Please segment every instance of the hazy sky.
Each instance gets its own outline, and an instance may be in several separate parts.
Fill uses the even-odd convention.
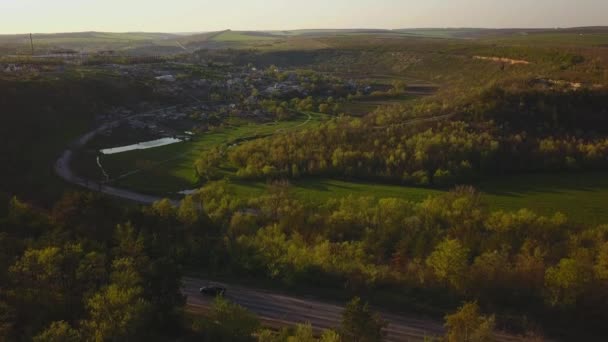
[[[608,25],[608,0],[303,0],[81,0],[0,0],[0,34],[36,32],[107,31],[123,32],[128,31],[184,32],[220,30],[226,29],[243,30],[296,29],[301,28],[401,28],[424,27],[558,27]]]

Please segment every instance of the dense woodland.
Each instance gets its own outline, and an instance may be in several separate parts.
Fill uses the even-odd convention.
[[[525,334],[585,334],[591,338],[601,336],[602,322],[607,318],[608,230],[607,226],[583,227],[570,223],[561,213],[551,217],[541,217],[527,210],[514,213],[489,211],[472,188],[460,188],[447,195],[430,199],[418,204],[396,199],[350,198],[329,201],[322,207],[308,205],[292,198],[287,183],[273,184],[265,196],[245,202],[230,194],[224,182],[210,184],[175,208],[168,202],[160,202],[149,208],[127,210],[99,196],[74,193],[67,195],[48,213],[12,199],[1,222],[1,267],[3,315],[0,334],[10,341],[57,334],[68,334],[96,341],[150,338],[164,339],[173,334],[220,334],[203,321],[185,327],[181,309],[184,299],[180,293],[180,265],[250,276],[264,275],[289,287],[341,288],[348,294],[380,299],[379,293],[390,295],[393,305],[430,314],[454,310],[463,300],[475,301],[487,312],[497,313],[495,325]]]
[[[608,111],[605,90],[571,89],[561,87],[534,85],[534,80],[494,86],[461,105],[428,100],[408,107],[398,106],[383,108],[364,118],[338,117],[317,129],[307,130],[298,134],[286,134],[248,142],[228,151],[229,160],[238,168],[238,176],[245,178],[297,178],[307,176],[349,177],[370,180],[381,180],[405,184],[447,186],[469,182],[479,177],[515,172],[574,170],[605,170],[608,165],[608,143],[605,130]]]
[[[528,317],[529,322],[519,319],[501,321],[509,327],[526,330],[538,328],[537,323],[560,331],[560,321],[601,332],[601,323],[606,317],[605,268],[608,244],[607,226],[583,227],[570,223],[562,213],[549,217],[542,217],[524,209],[518,212],[490,212],[473,188],[459,188],[444,196],[429,199],[417,204],[396,199],[350,198],[330,201],[321,207],[311,206],[294,199],[285,183],[272,185],[268,195],[244,203],[231,195],[225,183],[219,182],[208,185],[197,195],[184,201],[180,210],[195,208],[200,201],[212,221],[224,231],[225,254],[221,261],[241,274],[263,274],[292,286],[304,284],[321,287],[332,285],[357,293],[371,294],[377,291],[400,294],[392,299],[404,306],[413,308],[451,306],[463,299],[476,300],[485,308],[508,317]]]

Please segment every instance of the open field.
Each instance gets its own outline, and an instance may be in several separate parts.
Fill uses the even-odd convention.
[[[212,40],[222,42],[237,42],[258,41],[273,40],[279,38],[272,35],[259,32],[248,32],[230,31],[226,31],[212,38]]]
[[[594,225],[608,223],[608,175],[601,173],[585,173],[581,174],[537,174],[506,177],[481,182],[476,186],[482,193],[491,210],[515,211],[526,208],[543,215],[552,215],[558,212],[565,214],[574,222]],[[292,182],[293,192],[297,198],[310,202],[322,202],[330,198],[342,198],[350,195],[359,196],[370,196],[378,198],[399,198],[415,202],[419,202],[431,196],[440,195],[442,190],[360,182],[351,182],[327,179],[310,179]],[[254,197],[263,194],[266,190],[266,184],[259,182],[255,183],[236,181],[232,186],[237,195],[244,197]]]
[[[608,46],[608,33],[539,33],[535,34],[527,34],[513,35],[502,37],[494,37],[482,38],[485,41],[499,42],[503,44],[516,45],[545,46],[572,46],[576,47],[591,46],[599,46],[604,47]]]
[[[302,114],[296,120],[258,124],[250,123],[224,128],[197,136],[191,141],[166,146],[147,150],[141,150],[106,156],[102,156],[102,164],[113,180],[120,177],[121,175],[132,174],[129,176],[116,180],[115,185],[121,186],[146,192],[168,194],[195,187],[198,183],[193,166],[202,151],[238,140],[264,136],[277,132],[293,130],[318,124],[327,117],[322,114],[310,113],[310,116]]]
[[[512,176],[483,181],[476,185],[483,195],[491,210],[515,211],[526,208],[543,215],[552,215],[557,212],[565,213],[573,222],[596,225],[608,222],[608,175],[601,173],[585,173],[581,174],[536,174]],[[136,163],[143,158],[162,158],[180,153],[190,152],[172,161],[117,181],[116,185],[149,193],[162,194],[174,194],[179,191],[195,187],[197,183],[193,168],[193,164],[200,151],[216,144],[225,143],[238,137],[244,130],[235,129],[224,133],[206,137],[188,144],[177,144],[156,149],[123,154],[104,162],[105,166],[110,165],[120,165],[128,161]],[[292,182],[292,190],[296,197],[307,202],[320,203],[332,198],[341,198],[349,196],[369,196],[377,198],[399,198],[415,202],[419,202],[429,197],[442,194],[445,190],[329,179],[305,179]],[[267,186],[265,182],[249,182],[236,180],[231,183],[234,192],[241,198],[250,198],[259,196],[266,192]]]
[[[177,192],[198,187],[199,183],[194,170],[194,164],[201,152],[215,146],[224,145],[237,140],[268,135],[281,130],[295,130],[317,124],[326,118],[320,114],[311,114],[310,119],[302,114],[297,120],[264,124],[243,124],[200,135],[190,141],[147,150],[141,150],[102,157],[102,164],[114,180],[113,185],[146,193],[170,196],[176,196]],[[474,185],[482,191],[490,209],[512,211],[527,208],[543,215],[551,215],[557,212],[562,212],[575,222],[590,224],[608,223],[608,176],[602,173],[559,173],[555,174],[537,174],[506,176],[482,181]],[[330,198],[341,198],[351,195],[381,198],[392,197],[418,202],[428,197],[441,194],[445,190],[329,179],[311,179],[292,181],[293,191],[298,198],[308,202],[323,202]],[[243,198],[255,197],[265,193],[267,186],[265,182],[251,182],[235,180],[231,184],[236,194]],[[228,167],[223,170],[226,176],[234,179],[233,170]],[[95,171],[93,165],[90,170]]]
[[[488,181],[481,182],[478,186],[484,193],[492,208],[507,210],[517,210],[521,208],[528,208],[538,213],[548,215],[558,212],[565,213],[572,221],[591,224],[601,224],[608,223],[608,173],[584,173],[562,174],[550,174],[512,175]]]

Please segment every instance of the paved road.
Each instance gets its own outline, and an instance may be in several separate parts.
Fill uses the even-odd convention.
[[[317,332],[326,329],[339,327],[343,305],[331,304],[308,298],[298,298],[275,293],[238,286],[228,285],[214,282],[212,283],[227,287],[226,299],[239,304],[257,314],[265,325],[276,328],[293,325],[299,323],[310,323]],[[431,320],[397,315],[381,312],[382,318],[389,322],[386,341],[423,341],[425,337],[442,336],[445,332],[442,323]],[[214,299],[199,293],[199,288],[208,285],[209,281],[192,278],[184,278],[183,293],[188,296],[187,303],[190,309],[199,312],[206,312]],[[496,334],[497,340],[506,342],[519,341],[516,337],[504,334]]]

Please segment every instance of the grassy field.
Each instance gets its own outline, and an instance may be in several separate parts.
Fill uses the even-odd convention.
[[[534,34],[525,34],[513,35],[502,37],[489,37],[482,39],[485,41],[498,42],[503,44],[533,46],[578,46],[582,47],[587,46],[608,46],[608,33],[536,33]]]
[[[591,224],[599,224],[608,223],[608,173],[586,173],[558,174],[538,174],[510,176],[479,183],[478,188],[485,192],[485,196],[493,209],[514,210],[522,208],[528,208],[538,213],[549,215],[558,211],[564,213],[573,221]]]
[[[239,42],[260,41],[264,41],[275,40],[279,37],[274,37],[270,34],[266,34],[253,32],[252,33],[248,32],[226,31],[212,38],[212,40],[220,42]]]
[[[236,140],[268,135],[278,132],[295,130],[316,125],[328,117],[322,114],[311,113],[309,114],[302,114],[295,120],[262,124],[249,123],[231,127],[222,128],[215,131],[199,135],[190,141],[147,150],[141,150],[106,156],[102,156],[102,164],[113,179],[126,174],[133,172],[130,176],[116,180],[113,184],[150,193],[170,194],[195,187],[199,183],[194,171],[194,163],[199,157],[201,152],[215,146],[226,144]]]
[[[266,135],[283,130],[296,130],[309,125],[314,125],[324,120],[325,116],[312,113],[310,119],[303,115],[296,120],[262,125],[248,124],[227,128],[198,136],[192,141],[146,150],[135,151],[102,157],[103,166],[113,178],[125,174],[131,174],[114,182],[115,185],[148,193],[175,196],[178,191],[199,187],[193,166],[201,151],[243,138]],[[608,223],[608,175],[603,173],[585,173],[563,174],[536,174],[501,177],[483,181],[475,185],[480,190],[492,210],[516,211],[525,207],[539,214],[548,215],[561,211],[576,223],[595,224]],[[306,179],[292,182],[293,191],[296,196],[304,201],[321,203],[330,198],[341,198],[351,195],[381,198],[392,197],[418,202],[432,196],[442,194],[443,190],[327,179]],[[231,184],[236,194],[243,198],[257,197],[267,190],[266,182],[250,182],[234,180]]]
[[[557,212],[565,213],[572,222],[594,225],[608,223],[608,174],[598,173],[583,173],[581,174],[543,174],[521,175],[494,179],[479,183],[475,186],[483,192],[483,196],[491,210],[515,211],[526,208],[543,215],[552,215]],[[360,182],[350,182],[326,179],[309,179],[292,182],[294,195],[303,201],[320,203],[330,198],[342,198],[350,195],[359,196],[371,196],[377,198],[399,198],[415,202],[419,202],[431,196],[441,195],[444,191],[435,189],[421,188]],[[259,196],[267,189],[267,184],[260,182],[255,183],[238,181],[231,184],[235,193],[244,198]]]

